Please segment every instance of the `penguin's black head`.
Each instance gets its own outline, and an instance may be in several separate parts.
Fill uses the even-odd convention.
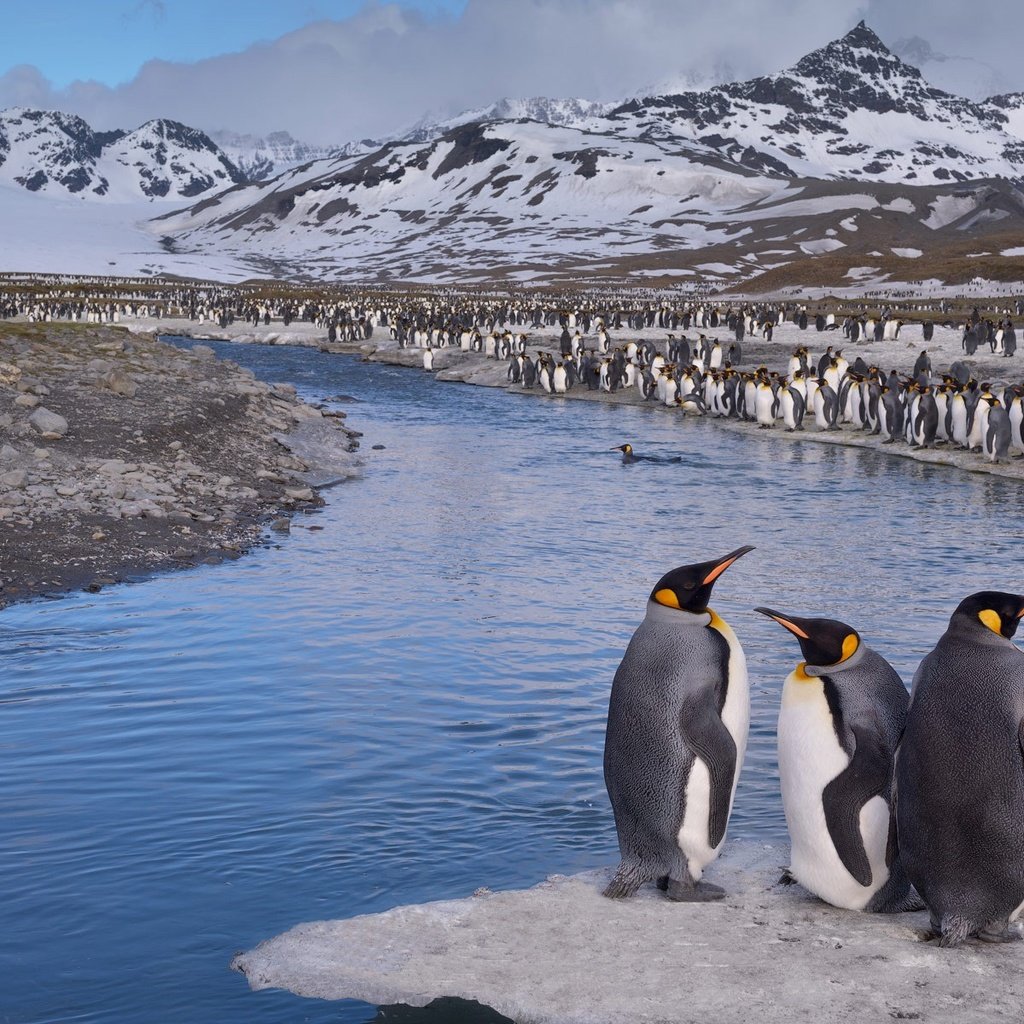
[[[994,633],[1010,640],[1015,634],[1021,619],[1024,615],[1024,595],[1019,595],[993,591],[982,591],[963,599],[951,618],[950,627],[960,623],[974,625],[979,622]]]
[[[622,452],[627,455],[632,454],[633,450],[631,444],[627,443],[622,445],[614,447],[609,450],[617,450]]]
[[[805,660],[810,665],[817,667],[834,666],[846,661],[856,653],[861,644],[860,635],[850,626],[837,620],[822,618],[803,618],[783,614],[765,607],[758,607],[754,610],[771,618],[797,637]]]
[[[754,550],[753,546],[744,546],[718,559],[702,563],[678,567],[663,576],[655,586],[649,599],[666,607],[697,613],[706,611],[714,584],[720,575],[742,556]]]

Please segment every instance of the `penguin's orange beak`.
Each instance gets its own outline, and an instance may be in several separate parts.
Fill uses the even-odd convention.
[[[790,632],[797,637],[803,639],[809,639],[809,634],[793,622],[785,618],[780,614],[764,607],[757,607],[754,610],[771,618]]]
[[[703,579],[703,585],[707,585],[711,584],[735,562],[741,557],[750,551],[754,550],[754,546],[744,546],[734,551],[727,555],[715,565]]]

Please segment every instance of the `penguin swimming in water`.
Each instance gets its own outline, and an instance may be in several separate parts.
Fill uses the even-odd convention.
[[[891,913],[920,908],[898,858],[887,856],[891,822],[890,796],[896,747],[905,722],[909,696],[899,676],[886,660],[863,643],[857,631],[844,623],[826,618],[798,618],[762,607],[756,608],[798,638],[804,658],[784,681],[778,724],[778,763],[784,810],[791,839],[790,875],[812,893],[836,907],[869,912]]]
[[[611,898],[626,898],[653,879],[671,900],[698,902],[723,898],[722,889],[700,881],[705,867],[719,855],[746,746],[750,707],[745,657],[732,629],[707,606],[715,582],[734,562],[754,548],[745,545],[721,558],[672,570],[654,585],[644,619],[632,638],[612,684],[604,753],[604,776],[614,814],[622,860],[604,894]]]
[[[663,456],[641,455],[636,454],[631,444],[627,443],[609,450],[622,451],[622,464],[629,464],[639,462],[647,462],[668,464],[673,463],[679,463],[683,460],[681,456]]]
[[[906,872],[927,905],[941,947],[954,947],[973,935],[989,943],[1020,940],[1024,935],[1012,922],[1024,911],[1024,767],[1024,655],[1011,641],[1024,614],[1024,596],[986,590],[965,598],[953,613],[946,631],[915,673],[906,728],[896,758],[896,790],[899,852]]]

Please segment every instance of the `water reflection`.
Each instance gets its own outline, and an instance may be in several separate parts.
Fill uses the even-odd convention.
[[[232,953],[299,922],[531,883],[614,861],[615,839],[601,775],[603,729],[609,683],[653,580],[671,565],[753,543],[759,548],[721,582],[715,607],[732,623],[748,654],[754,703],[751,744],[737,796],[732,833],[770,838],[784,834],[774,760],[774,723],[782,680],[797,658],[797,647],[750,608],[759,604],[846,619],[908,679],[961,596],[975,589],[1020,587],[1015,557],[1019,495],[1006,483],[854,450],[757,438],[643,409],[521,398],[305,350],[231,347],[229,354],[271,380],[291,380],[309,397],[351,394],[362,401],[343,405],[365,436],[366,478],[333,491],[330,505],[282,544],[234,562],[105,592],[7,609],[1,622],[0,864],[6,895],[0,910],[0,958],[6,983],[0,1009],[11,1020],[151,1020],[154,1005],[169,1019],[260,1022],[370,1020],[376,1011],[359,1004],[322,1004],[278,994],[252,995],[226,967]],[[611,447],[626,438],[652,452],[685,455],[681,465],[623,466]]]

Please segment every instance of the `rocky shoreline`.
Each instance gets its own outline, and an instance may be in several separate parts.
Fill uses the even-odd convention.
[[[216,359],[210,347],[198,345],[186,350],[120,327],[58,323],[34,324],[3,322],[0,331],[0,607],[18,600],[104,586],[161,570],[232,559],[267,539],[267,526],[287,532],[290,517],[324,504],[316,489],[358,473],[358,433],[344,426],[344,412],[325,412],[301,401],[290,384],[267,385],[234,363]]]

